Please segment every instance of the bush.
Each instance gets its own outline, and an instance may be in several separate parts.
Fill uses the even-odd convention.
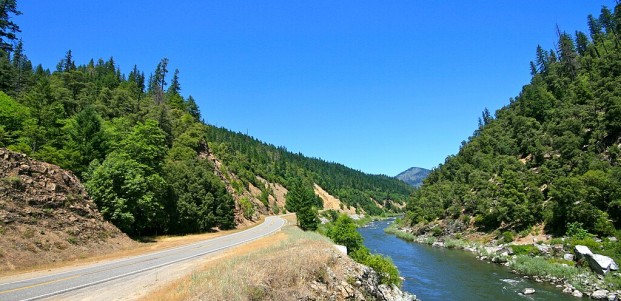
[[[570,237],[575,238],[579,240],[583,240],[589,236],[591,235],[583,228],[583,224],[579,222],[572,222],[567,225],[567,228],[566,235]]]
[[[547,276],[547,275],[563,279],[570,279],[578,274],[579,270],[575,267],[571,266],[566,266],[559,264],[550,262],[543,258],[539,257],[532,257],[525,255],[519,255],[513,263],[511,267],[520,273],[531,276]]]
[[[533,245],[513,245],[511,246],[510,246],[513,251],[515,255],[528,255],[532,256],[539,255],[539,250]]]
[[[242,197],[239,201],[240,205],[242,209],[243,214],[246,219],[252,219],[253,216],[255,212],[254,206],[247,197]]]
[[[356,229],[356,225],[353,219],[345,214],[341,214],[337,219],[332,226],[327,229],[326,233],[328,237],[332,239],[335,243],[343,245],[347,247],[349,253],[354,252],[362,247],[363,247],[363,240],[362,236],[358,233]]]
[[[437,237],[442,235],[443,233],[442,229],[438,226],[436,226],[438,225],[434,226],[431,230],[433,236]]]
[[[514,236],[512,232],[510,231],[506,231],[502,233],[502,239],[504,243],[509,243],[513,242],[514,238]]]
[[[361,247],[349,255],[355,260],[355,261],[370,267],[378,273],[379,279],[381,284],[392,285],[400,286],[402,282],[397,268],[389,257],[384,256],[376,254],[371,254],[367,247]]]

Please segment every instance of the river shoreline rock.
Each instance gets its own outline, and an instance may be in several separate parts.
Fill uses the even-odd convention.
[[[574,283],[579,282],[579,289],[570,284],[570,279],[558,278],[550,275],[536,276],[529,276],[525,275],[522,277],[538,282],[545,282],[556,286],[564,293],[577,298],[588,297],[593,298],[601,298],[603,291],[607,287],[604,282],[603,271],[617,273],[618,265],[609,257],[593,253],[585,246],[577,245],[572,255],[561,244],[553,245],[537,242],[531,245],[540,255],[530,254],[534,257],[555,258],[590,265],[589,259],[597,263],[601,273],[597,272],[597,269],[593,269],[593,274],[589,273],[580,274],[573,278]],[[513,252],[510,244],[498,244],[494,242],[483,245],[474,242],[456,239],[446,236],[435,237],[430,235],[422,235],[407,236],[407,239],[419,243],[432,245],[436,247],[440,247],[460,249],[473,253],[479,260],[503,265],[511,268],[517,257]],[[621,300],[621,290],[607,291],[604,300]],[[405,228],[396,230],[398,231],[415,234],[414,230]],[[513,273],[520,274],[517,270],[513,269]],[[523,291],[519,294],[525,295]]]

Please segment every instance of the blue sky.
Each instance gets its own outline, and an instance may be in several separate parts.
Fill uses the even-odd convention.
[[[208,123],[247,133],[266,142],[287,147],[291,151],[340,163],[365,172],[394,175],[412,166],[431,168],[443,162],[446,156],[457,153],[461,142],[469,137],[477,126],[477,120],[485,106],[493,111],[509,103],[530,80],[528,61],[533,60],[537,43],[548,49],[553,48],[556,38],[555,26],[572,33],[576,30],[587,31],[586,18],[589,13],[598,16],[602,4],[614,8],[614,1],[362,1],[159,1],[56,1],[20,0],[17,7],[24,13],[15,19],[21,28],[27,56],[35,63],[53,69],[69,48],[79,64],[87,63],[90,58],[113,58],[125,74],[136,64],[148,76],[162,57],[170,58],[169,70],[179,69],[183,96],[191,95],[197,100],[204,118]]]

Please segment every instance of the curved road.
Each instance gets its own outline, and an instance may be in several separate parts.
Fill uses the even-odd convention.
[[[89,288],[101,284],[108,285],[128,281],[150,271],[199,258],[207,255],[269,235],[281,229],[287,223],[284,219],[274,216],[266,218],[263,223],[250,229],[224,236],[199,242],[184,246],[148,254],[100,263],[86,267],[82,267],[59,273],[11,282],[0,282],[0,300],[35,300],[57,296],[63,298],[65,294]],[[114,291],[114,286],[105,288],[110,291]],[[82,294],[89,295],[88,291]]]

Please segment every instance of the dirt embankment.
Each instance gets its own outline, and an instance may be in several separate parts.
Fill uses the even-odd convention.
[[[112,224],[105,221],[75,175],[54,165],[34,160],[22,154],[0,149],[0,274],[19,269],[108,253],[136,246],[136,244]]]

